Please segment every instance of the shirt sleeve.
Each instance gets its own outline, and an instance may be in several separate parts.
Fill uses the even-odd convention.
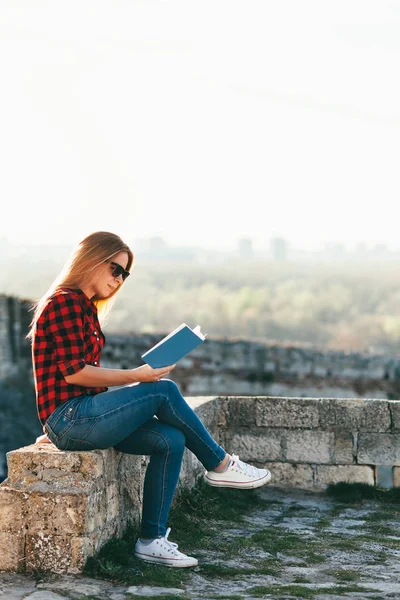
[[[66,294],[62,294],[52,298],[47,306],[44,310],[44,327],[47,336],[50,336],[54,351],[54,358],[58,368],[64,377],[69,375],[73,375],[83,369],[86,363],[85,356],[84,329],[84,310],[78,298],[73,295]]]

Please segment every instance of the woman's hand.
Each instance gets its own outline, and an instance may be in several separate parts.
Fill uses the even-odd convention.
[[[154,382],[159,380],[164,377],[168,376],[169,372],[174,369],[176,365],[172,365],[164,367],[154,369],[146,364],[132,370],[136,381],[139,382]]]

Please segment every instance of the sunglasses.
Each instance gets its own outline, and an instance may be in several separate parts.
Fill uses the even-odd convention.
[[[126,270],[119,264],[112,261],[105,261],[105,262],[110,264],[112,268],[112,276],[116,278],[121,275],[124,282],[130,274],[130,272]]]

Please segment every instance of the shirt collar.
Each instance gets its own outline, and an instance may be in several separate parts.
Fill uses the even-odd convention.
[[[74,290],[82,299],[82,300],[88,309],[92,311],[93,313],[97,315],[97,307],[93,301],[79,288],[77,288]]]

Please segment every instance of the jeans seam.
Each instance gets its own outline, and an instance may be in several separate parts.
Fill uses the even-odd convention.
[[[162,509],[164,504],[165,494],[165,479],[166,479],[165,475],[166,465],[167,465],[170,452],[170,446],[168,440],[160,432],[149,429],[142,428],[142,431],[147,431],[158,435],[165,441],[167,448],[167,456],[164,465],[163,473],[162,477],[163,481],[162,494],[157,524],[157,534],[160,535],[159,528],[160,530],[160,525]]]
[[[179,417],[175,411],[173,406],[171,402],[170,405],[171,410],[175,417],[189,429],[193,432],[197,438],[198,439],[208,447],[211,452],[215,455],[215,457],[219,459],[218,455],[212,447],[208,445],[208,443],[203,440],[202,439],[198,433],[194,430]]]
[[[120,410],[131,404],[131,401],[129,401],[124,404],[117,407],[107,412],[104,412],[96,418],[100,419],[99,420],[106,416],[107,416]],[[153,397],[156,396],[160,396],[168,400],[168,396],[159,392],[158,393],[148,394],[137,399],[138,403]]]
[[[93,421],[90,428],[87,432],[83,438],[80,438],[78,439],[70,437],[70,439],[76,439],[76,441],[86,441],[86,439],[93,430],[97,423],[99,419],[99,417],[92,417]],[[74,420],[73,423],[73,425],[80,424],[81,421],[79,420]]]

